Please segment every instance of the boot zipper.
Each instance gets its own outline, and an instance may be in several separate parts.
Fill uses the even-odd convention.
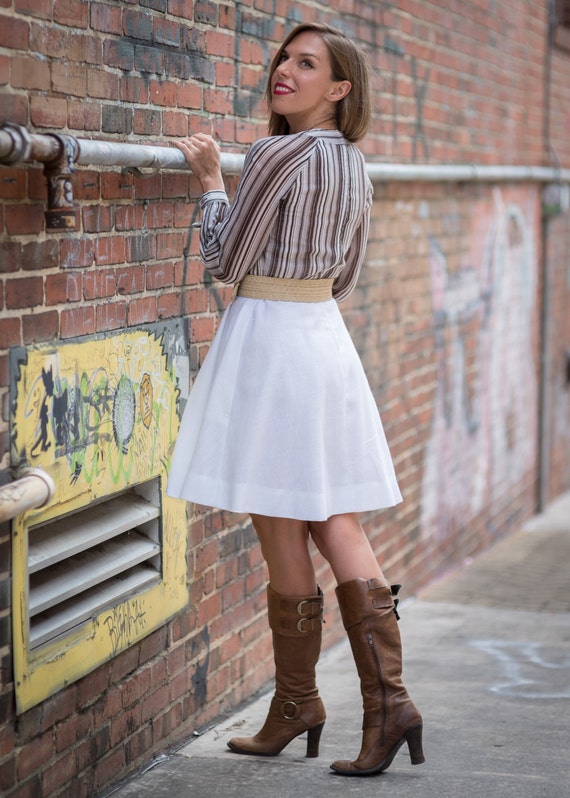
[[[386,686],[383,679],[381,663],[374,643],[374,639],[372,633],[367,633],[367,641],[371,651],[373,659],[375,663],[379,684],[381,690],[382,708],[381,742],[383,746],[385,743],[385,736],[387,725],[387,702],[386,697],[387,695]]]

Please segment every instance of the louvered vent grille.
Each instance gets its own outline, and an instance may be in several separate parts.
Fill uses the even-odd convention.
[[[36,648],[68,632],[106,609],[161,580],[162,547],[160,493],[157,479],[129,491],[89,506],[76,513],[28,529],[28,603],[30,648]]]

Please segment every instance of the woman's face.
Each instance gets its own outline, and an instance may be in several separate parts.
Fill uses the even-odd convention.
[[[313,128],[336,128],[336,103],[350,91],[351,86],[348,81],[333,81],[328,48],[319,34],[312,31],[304,31],[296,36],[286,47],[271,78],[272,110],[286,118],[292,133]]]

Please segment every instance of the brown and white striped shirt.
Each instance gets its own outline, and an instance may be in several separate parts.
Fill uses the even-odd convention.
[[[202,195],[201,257],[210,273],[223,282],[237,282],[247,273],[276,277],[310,279],[334,277],[333,296],[338,300],[345,298],[355,286],[364,256],[368,235],[372,188],[361,152],[336,130],[309,130],[296,134],[263,138],[254,143],[247,154],[242,175],[232,204],[224,191],[210,191]]]

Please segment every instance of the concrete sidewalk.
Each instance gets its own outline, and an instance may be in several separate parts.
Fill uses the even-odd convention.
[[[403,601],[400,625],[404,647],[404,680],[424,719],[425,764],[412,768],[405,744],[386,773],[366,778],[348,778],[333,774],[328,764],[337,758],[356,757],[360,747],[361,696],[349,645],[344,643],[324,653],[319,664],[319,686],[328,714],[318,759],[305,759],[305,736],[294,741],[277,757],[265,758],[234,755],[225,746],[230,736],[255,733],[264,721],[271,692],[206,733],[156,761],[154,765],[110,793],[115,798],[215,798],[281,798],[394,795],[403,798],[567,798],[570,794],[570,492],[559,499],[522,529],[411,600]]]

